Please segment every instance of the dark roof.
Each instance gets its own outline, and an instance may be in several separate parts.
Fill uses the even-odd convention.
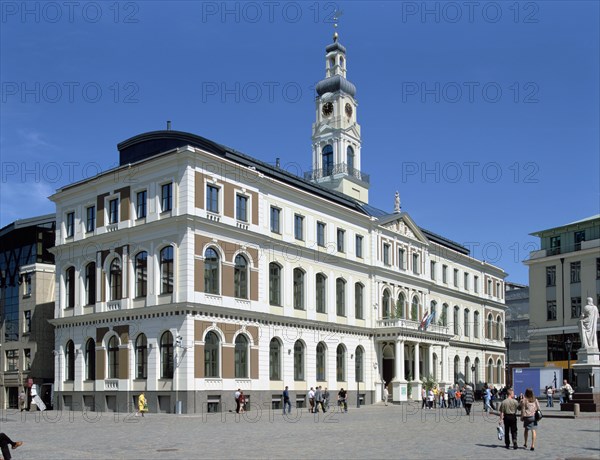
[[[320,97],[326,93],[335,93],[341,91],[353,97],[356,95],[356,86],[344,77],[340,75],[334,75],[334,76],[327,78],[323,80],[319,81],[315,87],[316,92]]]
[[[285,170],[262,161],[223,145],[194,134],[170,130],[160,130],[141,134],[128,139],[118,144],[117,147],[120,153],[120,166],[125,165],[143,160],[164,152],[189,145],[222,157],[242,166],[253,168],[257,171],[267,176],[290,184],[303,190],[370,217],[380,219],[391,214],[372,206],[355,200],[341,193],[334,191],[302,178]],[[459,244],[425,229],[419,228],[428,239],[458,252],[468,255],[470,250]]]

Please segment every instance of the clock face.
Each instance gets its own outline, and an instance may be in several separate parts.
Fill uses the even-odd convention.
[[[328,102],[324,104],[322,108],[322,112],[324,116],[328,116],[332,114],[333,112],[333,104],[330,102]]]
[[[350,103],[346,103],[345,106],[345,112],[348,117],[351,117],[353,112],[353,109]]]

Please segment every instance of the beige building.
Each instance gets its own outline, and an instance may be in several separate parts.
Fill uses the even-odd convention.
[[[525,264],[529,266],[530,322],[530,352],[531,366],[541,366],[554,365],[564,368],[566,376],[568,367],[577,361],[577,352],[581,345],[577,324],[587,297],[591,297],[597,306],[600,301],[600,214],[586,219],[533,233],[540,238],[540,250],[532,252]]]
[[[140,134],[119,144],[120,166],[97,177],[61,188],[52,198],[57,211],[56,262],[56,379],[61,407],[128,411],[141,391],[145,391],[152,411],[173,412],[180,401],[183,413],[232,409],[234,391],[240,387],[256,405],[279,408],[283,387],[288,385],[296,406],[303,407],[308,389],[320,384],[336,394],[340,387],[349,390],[350,400],[370,403],[379,399],[386,383],[395,402],[418,396],[422,378],[430,376],[443,385],[465,382],[504,384],[504,271],[470,256],[467,248],[418,226],[396,200],[393,211],[382,211],[368,205],[369,176],[362,170],[360,133],[354,85],[346,79],[346,51],[336,38],[326,49],[326,78],[317,84],[316,120],[313,126],[312,169],[304,178],[193,134],[168,130]],[[421,321],[433,311],[432,321]]]

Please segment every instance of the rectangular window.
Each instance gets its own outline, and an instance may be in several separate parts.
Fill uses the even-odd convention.
[[[398,263],[399,269],[404,270],[405,270],[406,265],[405,260],[405,250],[401,248],[400,248],[398,252]]]
[[[561,250],[561,240],[560,236],[555,236],[550,238],[550,254],[547,255],[553,255],[560,254]]]
[[[579,283],[580,281],[581,262],[572,262],[570,265],[570,277],[571,283]]]
[[[93,232],[95,229],[95,225],[96,217],[95,206],[91,206],[86,208],[86,232]]]
[[[585,239],[585,231],[578,231],[574,233],[574,250],[578,252],[581,248],[581,243],[586,240]]]
[[[280,222],[281,214],[281,209],[273,206],[271,206],[271,213],[270,211],[271,219],[271,232],[277,233],[280,234],[281,232]]]
[[[434,261],[430,261],[430,272],[431,280],[434,280],[435,282],[436,276],[436,272],[435,274],[436,268],[436,262]]]
[[[459,271],[458,269],[454,269],[453,283],[455,287],[458,287],[458,279]]]
[[[219,188],[215,186],[211,185],[207,185],[207,189],[206,198],[207,202],[206,205],[207,211],[214,213],[219,213]]]
[[[6,353],[6,370],[9,371],[17,371],[18,369],[18,350],[7,350]]]
[[[317,222],[317,245],[323,247],[325,246],[325,236],[326,224],[322,222]]]
[[[24,297],[30,297],[32,292],[32,278],[31,274],[26,274],[24,277]]]
[[[466,290],[469,290],[469,274],[465,272],[464,275],[464,284],[463,288]]]
[[[390,245],[386,243],[384,243],[383,246],[383,261],[385,265],[390,265],[390,259],[389,255],[390,249]]]
[[[571,297],[571,318],[579,318],[581,315],[581,297],[579,296],[577,297]]]
[[[363,256],[363,236],[359,235],[356,235],[355,241],[355,245],[356,257],[358,258],[362,258]]]
[[[148,191],[144,190],[137,193],[136,198],[136,214],[138,219],[146,218],[147,212],[147,192]]]
[[[68,212],[66,216],[66,236],[67,238],[75,236],[74,235],[74,212]]]
[[[443,265],[442,268],[442,282],[446,284],[447,284],[447,265]]]
[[[547,320],[555,320],[557,319],[556,300],[548,300],[547,303]]]
[[[413,254],[413,273],[417,275],[420,274],[419,259],[419,255],[417,254]]]
[[[341,229],[337,229],[337,251],[343,253],[345,252],[345,230]]]
[[[26,310],[25,309],[24,314],[23,333],[31,333],[31,310]]]
[[[487,289],[486,293],[489,295],[492,295],[492,281],[488,279],[487,282]]]
[[[248,197],[240,194],[236,194],[236,219],[243,222],[248,222]]]
[[[473,284],[474,292],[477,293],[479,292],[479,278],[478,276],[474,276],[474,282]]]
[[[302,215],[296,214],[294,216],[294,236],[296,240],[304,241],[304,218]]]
[[[31,349],[24,349],[23,352],[23,369],[27,371],[31,369]]]
[[[162,212],[166,212],[172,210],[172,183],[168,183],[161,186],[161,208]]]
[[[119,208],[118,210],[119,200],[116,198],[109,201],[109,224],[113,224],[118,223],[119,219]]]
[[[546,267],[546,286],[555,286],[556,284],[556,266],[549,266],[551,267]]]

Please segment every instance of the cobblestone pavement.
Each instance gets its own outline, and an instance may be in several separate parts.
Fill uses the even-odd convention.
[[[143,419],[130,414],[50,411],[33,413],[2,412],[0,431],[6,432],[12,439],[24,441],[24,445],[13,451],[14,460],[57,459],[65,460],[101,459],[288,458],[350,459],[357,458],[393,459],[398,458],[500,458],[600,459],[600,418],[588,416],[576,419],[549,417],[556,409],[545,409],[546,416],[540,423],[535,452],[523,449],[523,429],[519,423],[519,450],[506,450],[496,434],[497,415],[483,415],[481,404],[476,404],[472,416],[466,416],[462,409],[421,410],[419,405],[408,404],[397,406],[379,404],[359,408],[350,406],[348,413],[341,413],[336,409],[325,414],[309,414],[306,410],[284,417],[281,412],[255,408],[241,417],[233,413],[197,415],[148,414]]]

